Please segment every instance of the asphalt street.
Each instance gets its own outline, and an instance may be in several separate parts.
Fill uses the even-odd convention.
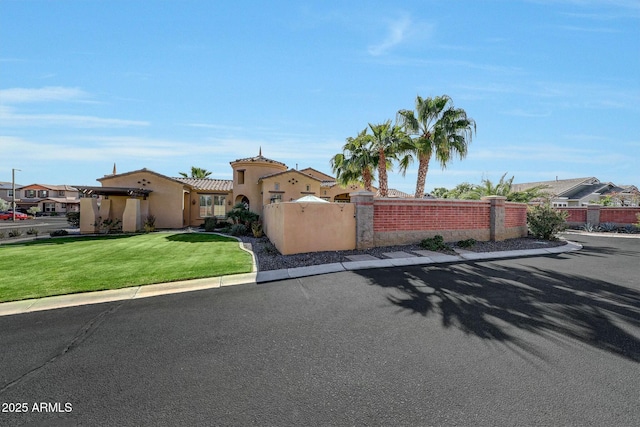
[[[636,426],[640,424],[640,239],[570,236],[585,248],[573,253],[505,260],[351,271],[256,285],[245,285],[150,298],[0,317],[0,425],[271,425],[500,426],[505,425]]]

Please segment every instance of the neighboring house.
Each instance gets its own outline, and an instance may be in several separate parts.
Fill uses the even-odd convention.
[[[16,195],[15,193],[16,208],[22,210],[27,210],[32,207],[37,207],[41,212],[49,214],[55,214],[59,213],[64,214],[68,212],[79,212],[80,206],[80,196],[77,188],[66,185],[30,184],[31,185],[20,186],[16,185]],[[6,200],[11,201],[11,185],[9,182],[9,188],[4,191],[4,186],[0,188],[0,195]]]
[[[525,183],[513,184],[512,191],[523,191],[533,187],[542,186],[544,190],[550,197],[552,206],[558,207],[583,206],[609,198],[614,205],[623,206],[638,206],[640,201],[640,193],[637,187],[632,185],[618,186],[610,182],[602,182],[594,177],[589,177],[585,178],[581,178]]]
[[[13,198],[13,183],[11,182],[4,182],[0,181],[0,199],[2,199],[10,203],[12,202]],[[20,187],[19,183],[14,185],[16,189]]]
[[[258,156],[240,159],[230,162],[233,180],[185,178],[169,177],[147,169],[143,169],[120,174],[111,174],[98,179],[102,186],[77,186],[85,197],[100,197],[97,213],[102,219],[120,219],[130,216],[142,218],[152,214],[156,219],[156,228],[181,228],[187,226],[200,226],[206,217],[213,216],[223,218],[237,203],[242,203],[252,211],[261,215],[263,205],[295,200],[308,195],[315,196],[331,202],[349,202],[351,192],[365,189],[360,185],[340,186],[333,177],[311,168],[301,169],[289,169],[286,164],[264,157],[260,149]],[[139,204],[131,204],[130,209],[136,209],[134,213],[127,212],[127,200],[133,198],[140,199]]]

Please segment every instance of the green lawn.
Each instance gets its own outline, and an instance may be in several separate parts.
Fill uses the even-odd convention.
[[[139,285],[251,272],[252,259],[250,254],[240,249],[237,240],[217,235],[190,233],[152,233],[143,235],[120,235],[116,236],[61,238],[14,244],[0,245],[0,302],[81,292],[120,288]]]

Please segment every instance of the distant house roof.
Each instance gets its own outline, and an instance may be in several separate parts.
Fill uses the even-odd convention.
[[[190,178],[178,177],[173,179],[181,182],[192,187],[196,190],[203,191],[218,191],[229,192],[233,190],[233,181],[231,180],[220,179],[198,178]]]
[[[31,187],[36,187],[43,188],[54,191],[77,191],[77,188],[67,185],[59,185],[41,184],[36,183],[32,184],[20,186],[15,185],[17,190],[28,189]]]
[[[387,196],[387,197],[392,198],[414,198],[414,195],[409,194],[396,189],[388,189]],[[380,193],[378,189],[375,195],[375,197],[380,197]]]
[[[13,182],[0,182],[0,189],[12,189],[13,184],[11,183]],[[22,186],[16,183],[15,185],[17,190],[20,187]]]
[[[584,203],[596,198],[597,199],[602,196],[619,194],[620,196],[638,194],[638,188],[632,185],[624,185],[618,186],[611,182],[602,182],[594,177],[581,178],[525,183],[515,184],[511,187],[513,191],[523,191],[538,186],[547,187],[541,190],[553,197],[576,201]]]
[[[561,197],[568,197],[576,193],[584,190],[586,186],[592,186],[601,183],[596,177],[588,177],[586,178],[581,178],[557,180],[513,184],[512,190],[516,192],[523,191],[534,187],[541,186],[545,187],[544,191],[551,195]]]

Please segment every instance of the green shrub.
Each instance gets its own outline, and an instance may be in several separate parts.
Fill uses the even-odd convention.
[[[251,229],[254,237],[259,238],[263,236],[263,227],[261,222],[257,221],[251,224]]]
[[[6,235],[4,231],[0,231],[0,239],[5,239],[6,237]]]
[[[106,219],[102,220],[102,217],[98,217],[98,221],[93,225],[99,228],[102,233],[107,234],[117,233],[122,231],[122,221],[119,219]]]
[[[548,203],[546,204],[529,207],[527,214],[527,223],[529,230],[534,237],[546,240],[553,240],[558,232],[563,231],[566,227],[566,220],[569,215],[567,211],[553,209]]]
[[[231,226],[230,233],[233,236],[237,236],[246,235],[248,230],[246,226],[243,224],[233,224],[235,225]]]
[[[472,238],[464,240],[457,242],[457,246],[461,248],[468,248],[473,246],[476,244],[476,240]]]
[[[10,231],[9,230],[8,236],[11,237],[18,237],[22,235],[23,234],[21,230],[17,229],[15,229]]]
[[[617,228],[617,226],[613,223],[609,222],[605,222],[605,223],[600,224],[600,229],[605,232],[612,232],[616,230]]]
[[[144,229],[146,233],[149,233],[155,231],[155,225],[156,217],[153,215],[149,214],[145,219],[144,225]]]
[[[72,228],[79,228],[80,226],[80,213],[78,212],[67,212],[66,215],[67,221]]]
[[[27,236],[28,235],[35,235],[37,237],[38,233],[39,235],[39,230],[36,228],[31,228],[26,231]]]
[[[428,238],[424,239],[420,242],[420,246],[428,250],[435,251],[444,250],[448,247],[444,244],[444,240],[441,235],[437,235],[432,238]]]
[[[53,237],[65,236],[69,234],[67,231],[68,230],[60,229],[62,230],[57,230],[50,232],[50,236]]]
[[[217,218],[215,217],[206,217],[204,220],[203,226],[205,230],[205,231],[210,232],[214,231],[217,225]]]
[[[227,218],[231,219],[234,224],[243,224],[246,226],[250,226],[254,222],[259,221],[259,215],[255,213],[248,210],[245,204],[241,203],[237,203],[231,210],[227,215]]]

